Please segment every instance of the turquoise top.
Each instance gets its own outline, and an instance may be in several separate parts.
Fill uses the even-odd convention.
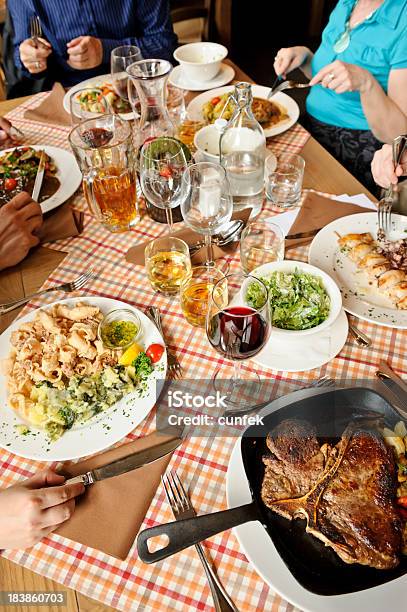
[[[344,31],[356,0],[339,0],[330,17],[329,22],[323,32],[321,44],[314,56],[312,63],[312,74],[314,75],[322,68],[337,59],[349,63],[357,65],[369,70],[387,94],[389,72],[394,69],[407,68],[407,0],[385,0],[372,16],[351,30],[349,47],[340,53],[335,53],[333,46]],[[340,127],[365,130],[369,129],[361,104],[359,92],[348,92],[340,94],[318,85],[311,88],[306,105],[308,113],[320,121]]]

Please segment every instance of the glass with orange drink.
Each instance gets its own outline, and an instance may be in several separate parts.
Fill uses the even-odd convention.
[[[208,311],[208,304],[210,300],[214,286],[225,277],[222,271],[215,267],[202,266],[192,267],[190,272],[183,280],[180,287],[180,302],[182,311],[186,319],[191,325],[199,327],[205,327],[206,316]],[[225,291],[226,285],[220,282],[218,292],[218,303],[222,304],[228,297],[221,294]]]

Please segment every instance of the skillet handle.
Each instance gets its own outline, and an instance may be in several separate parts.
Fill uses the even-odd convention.
[[[146,563],[154,563],[162,560],[182,550],[235,526],[251,521],[260,520],[259,512],[256,503],[252,503],[226,510],[210,514],[198,516],[152,527],[140,532],[137,538],[137,547],[139,558]],[[149,539],[166,534],[169,541],[163,548],[150,553],[147,543]]]

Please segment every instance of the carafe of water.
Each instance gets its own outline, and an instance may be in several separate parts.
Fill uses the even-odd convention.
[[[232,101],[235,105],[235,110],[231,118],[223,130],[220,140],[220,160],[226,171],[229,182],[235,211],[250,207],[254,208],[252,215],[258,214],[262,207],[264,184],[264,165],[266,154],[266,139],[262,128],[252,113],[252,89],[250,84],[245,82],[238,82],[232,95]]]

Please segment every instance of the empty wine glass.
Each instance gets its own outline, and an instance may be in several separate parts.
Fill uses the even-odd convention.
[[[187,166],[185,155],[181,143],[171,138],[160,137],[146,142],[143,146],[140,153],[140,168],[139,168],[141,187],[144,195],[147,200],[159,208],[165,209],[170,234],[173,224],[172,209],[180,205],[185,196],[182,187],[182,176]]]
[[[121,99],[123,103],[122,108],[118,109],[119,112],[126,113],[131,111],[131,104],[129,98],[128,85],[129,77],[126,71],[127,67],[143,58],[140,50],[137,46],[131,45],[124,45],[113,49],[111,53],[111,73],[112,85],[117,94]]]
[[[181,202],[181,210],[185,223],[195,231],[204,235],[207,254],[206,266],[214,266],[214,261],[212,245],[212,235],[218,232],[222,225],[230,220],[233,209],[233,204],[225,169],[219,164],[208,162],[200,162],[191,165],[186,169],[182,178],[182,187],[185,195]]]

